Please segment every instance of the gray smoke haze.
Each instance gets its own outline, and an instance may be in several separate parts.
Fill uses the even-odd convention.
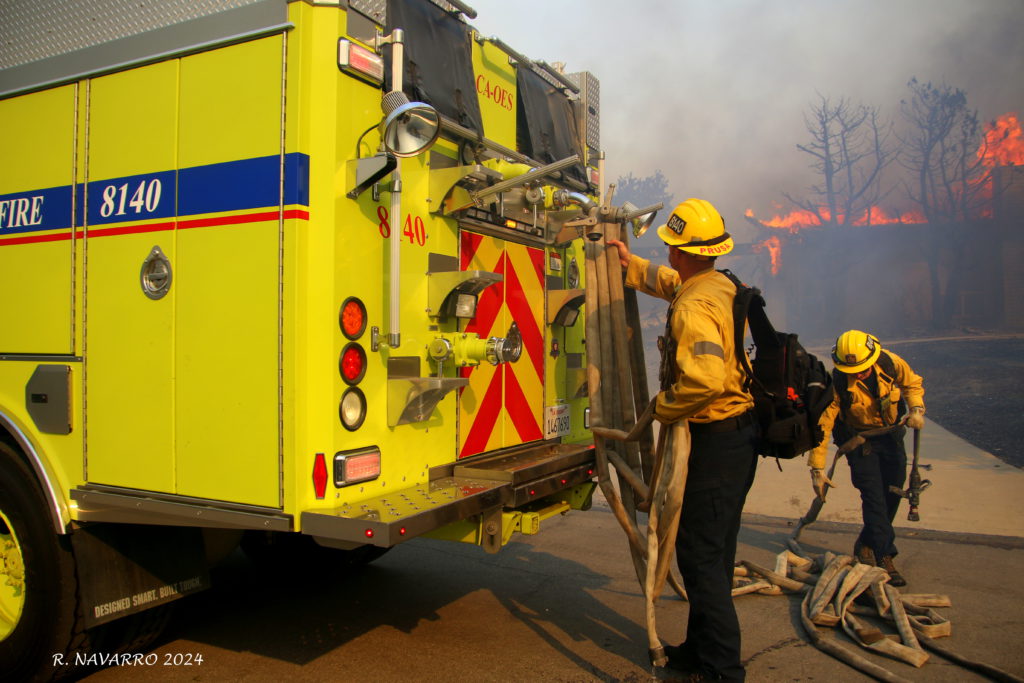
[[[480,16],[469,22],[485,36],[495,35],[531,59],[566,63],[566,72],[591,71],[601,82],[602,146],[607,153],[607,180],[631,173],[642,178],[661,169],[677,202],[695,195],[715,202],[735,233],[749,207],[760,219],[772,218],[784,191],[800,197],[815,179],[808,169],[809,158],[794,147],[809,140],[802,117],[818,93],[880,108],[883,117],[898,121],[899,101],[910,94],[905,85],[911,77],[965,89],[969,104],[985,120],[1024,109],[1024,3],[1020,0],[758,0],[612,2],[603,0],[467,0]]]

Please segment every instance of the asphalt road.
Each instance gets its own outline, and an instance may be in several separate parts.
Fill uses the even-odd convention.
[[[305,567],[292,576],[269,575],[238,553],[216,572],[214,589],[182,600],[165,634],[150,653],[158,655],[152,666],[107,668],[87,676],[88,682],[146,681],[647,681],[665,677],[648,665],[643,602],[621,529],[601,500],[591,510],[545,521],[538,536],[517,536],[500,554],[490,555],[475,546],[419,539],[399,546],[358,573],[339,574],[327,566]],[[911,583],[903,592],[947,593],[954,605],[942,613],[953,622],[953,636],[945,644],[957,652],[1024,676],[1024,588],[1014,571],[1024,563],[1024,539],[920,531],[901,539],[900,567]],[[799,624],[797,597],[749,595],[737,598],[750,681],[870,680],[810,645]],[[791,531],[790,519],[746,518],[740,537],[739,557],[771,566]],[[985,680],[935,656],[920,669],[869,654],[870,660],[911,681],[965,681]],[[821,524],[806,529],[800,539],[808,552],[849,552],[854,536],[849,525]],[[666,642],[679,642],[684,631],[686,604],[668,593],[658,607],[659,632]],[[839,633],[825,633],[851,649],[856,648]]]
[[[924,379],[925,395],[928,417],[972,444],[1019,468],[1024,466],[1024,451],[1020,446],[1024,441],[1024,422],[1019,418],[1024,411],[1024,336],[976,336],[975,337],[917,341],[908,340],[893,344],[892,349],[906,360]]]

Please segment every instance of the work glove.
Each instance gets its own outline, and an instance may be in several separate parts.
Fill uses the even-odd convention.
[[[824,472],[823,468],[811,468],[810,473],[811,471],[812,486],[816,495],[820,500],[824,501],[827,488],[835,486]]]
[[[923,428],[924,424],[924,418],[923,420],[924,410],[922,407],[915,407],[911,409],[906,422],[906,426],[911,429],[915,429],[919,430]]]

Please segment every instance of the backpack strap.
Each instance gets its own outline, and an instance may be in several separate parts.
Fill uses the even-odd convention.
[[[833,369],[832,374],[834,387],[840,398],[840,419],[848,412],[852,404],[852,394],[849,389],[849,374]],[[876,363],[884,374],[892,380],[896,379],[895,365],[890,355],[882,348]],[[901,398],[898,408],[897,421],[902,418],[906,411],[905,401]]]
[[[737,290],[733,305],[734,331],[734,349],[740,366],[747,378],[744,384],[744,391],[749,391],[751,384],[756,382],[766,393],[771,394],[755,376],[748,357],[744,351],[745,327],[747,322],[756,348],[770,348],[780,346],[779,336],[767,316],[765,309],[766,303],[759,288],[746,286],[728,268],[717,271],[724,275],[733,283]]]
[[[751,384],[755,378],[746,353],[743,352],[745,337],[745,325],[752,301],[759,293],[756,289],[745,286],[728,268],[717,271],[724,275],[732,282],[736,289],[733,302],[734,342],[734,351],[739,365],[746,377],[743,386],[743,391],[748,392]]]

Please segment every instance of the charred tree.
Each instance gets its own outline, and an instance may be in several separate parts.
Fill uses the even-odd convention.
[[[823,249],[821,257],[810,266],[809,281],[817,283],[813,289],[821,304],[815,320],[805,321],[809,328],[835,331],[850,325],[843,304],[847,288],[847,275],[852,264],[851,255],[842,248],[842,241],[834,229],[842,226],[871,224],[872,210],[889,192],[881,184],[883,172],[897,157],[892,144],[892,124],[883,120],[878,109],[843,98],[835,100],[819,93],[817,102],[810,105],[803,118],[810,137],[808,142],[797,145],[797,149],[812,158],[810,166],[817,174],[817,180],[802,198],[782,193],[790,202],[816,217],[820,226],[818,240]]]
[[[908,184],[907,195],[918,206],[932,229],[927,245],[933,326],[940,329],[948,327],[953,321],[964,275],[961,256],[968,244],[971,222],[979,220],[993,199],[992,169],[983,163],[986,142],[977,111],[969,109],[965,91],[943,84],[922,83],[913,77],[908,84],[912,96],[901,101],[901,111],[908,130],[900,137],[904,152],[901,163],[913,174],[914,181]]]
[[[816,215],[822,226],[864,224],[870,222],[870,210],[888,193],[882,191],[880,182],[883,170],[897,157],[889,143],[893,125],[882,121],[877,108],[851,102],[844,97],[833,103],[831,98],[818,94],[819,102],[812,105],[803,118],[811,139],[807,144],[797,144],[797,149],[813,158],[810,166],[818,173],[819,181],[810,187],[807,196],[801,199],[784,193],[787,199],[804,210]]]

